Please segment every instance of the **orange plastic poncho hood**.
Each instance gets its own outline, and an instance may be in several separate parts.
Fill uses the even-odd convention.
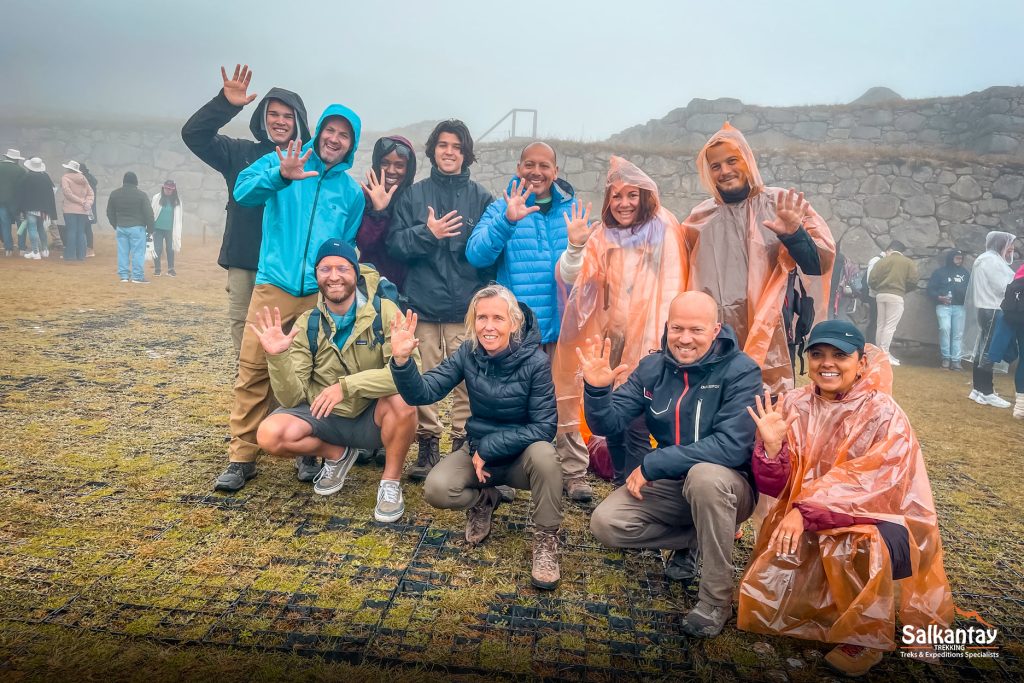
[[[727,123],[714,134],[697,156],[697,169],[703,185],[712,196],[697,206],[683,222],[690,259],[688,289],[706,292],[718,302],[725,322],[733,326],[743,350],[761,366],[765,381],[775,394],[794,387],[794,374],[789,355],[787,336],[781,319],[788,274],[797,265],[776,234],[763,226],[763,221],[775,219],[777,195],[782,189],[764,186],[753,152],[741,132]],[[817,246],[822,275],[818,276],[800,275],[806,290],[815,303],[815,321],[826,320],[831,271],[835,256],[835,244],[827,224],[813,209],[809,209],[802,223]],[[739,151],[747,168],[750,195],[741,202],[726,203],[714,183],[707,157],[709,148],[717,144],[727,144]]]
[[[566,301],[559,340],[552,364],[558,407],[560,433],[579,430],[583,384],[575,349],[589,336],[608,337],[612,343],[612,366],[624,362],[632,372],[642,357],[659,348],[671,300],[686,288],[688,260],[685,243],[677,219],[659,203],[654,216],[644,224],[627,227],[611,227],[599,222],[583,249],[583,264]],[[658,198],[658,188],[652,179],[625,158],[611,156],[605,192],[627,184],[649,190]]]
[[[923,627],[932,624],[945,628],[952,621],[954,608],[945,571],[935,506],[922,452],[908,418],[891,396],[892,371],[883,351],[867,346],[868,370],[845,397],[832,401],[818,396],[812,384],[785,395],[784,414],[798,416],[787,436],[791,469],[788,483],[763,523],[748,567],[741,582],[737,626],[743,630],[888,650],[894,649],[895,609],[899,609],[902,623]],[[913,575],[894,582],[888,552],[875,524],[868,524],[804,533],[795,555],[778,556],[766,547],[774,530],[795,504],[806,504],[835,513],[896,523],[908,530]]]

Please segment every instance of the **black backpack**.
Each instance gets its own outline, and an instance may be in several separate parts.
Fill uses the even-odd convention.
[[[806,374],[803,355],[805,342],[814,323],[815,310],[813,297],[808,296],[795,268],[788,275],[786,291],[782,312],[791,362],[794,368],[797,354],[800,358],[800,375]]]
[[[1000,307],[1003,312],[1005,323],[1016,331],[1024,329],[1024,278],[1017,278],[1010,283],[1006,288],[1005,295]]]
[[[374,338],[370,348],[375,348],[382,345],[385,341],[381,311],[381,299],[391,300],[401,310],[398,290],[395,284],[382,276],[372,301],[375,313],[372,329]],[[314,307],[310,314],[307,325],[307,338],[311,354],[311,358],[315,359],[318,351],[318,338],[322,314],[318,307]],[[365,295],[367,294],[365,276],[361,273],[356,288]],[[360,264],[373,268],[372,264]]]

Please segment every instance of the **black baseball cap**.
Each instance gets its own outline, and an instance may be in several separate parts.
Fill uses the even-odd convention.
[[[828,344],[848,353],[856,351],[864,352],[865,340],[863,333],[856,326],[849,322],[840,320],[828,320],[815,325],[812,329],[805,345],[807,349],[818,344]]]

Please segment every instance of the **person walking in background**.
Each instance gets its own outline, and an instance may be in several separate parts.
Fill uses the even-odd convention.
[[[19,150],[9,148],[0,160],[0,229],[6,257],[14,256],[14,236],[11,229],[18,212],[18,204],[17,199],[21,183],[26,173],[25,169],[17,162],[24,160]]]
[[[82,174],[78,161],[71,160],[61,166],[69,171],[63,175],[61,181],[61,189],[63,197],[62,209],[66,228],[66,238],[63,257],[65,261],[83,261],[86,257],[86,229],[93,207],[95,196],[87,178]]]
[[[973,363],[973,386],[969,398],[980,404],[1006,409],[1012,404],[995,393],[993,379],[993,362],[998,359],[990,358],[988,352],[996,325],[997,313],[1003,301],[1007,287],[1014,278],[1014,273],[1009,264],[1013,261],[1015,236],[1009,232],[991,231],[986,235],[986,251],[974,261],[965,300],[965,315],[966,323],[963,358]]]
[[[154,218],[150,200],[138,187],[138,179],[134,172],[129,171],[124,174],[122,187],[113,191],[108,200],[106,214],[117,235],[118,273],[122,283],[134,282],[140,284],[149,284],[144,275],[144,258],[146,246],[146,236],[153,228]]]
[[[86,249],[86,257],[95,257],[93,226],[97,223],[98,207],[98,196],[97,192],[98,182],[96,178],[89,170],[85,162],[80,162],[80,169],[92,189],[95,198],[85,227]]]
[[[52,179],[46,171],[45,165],[39,157],[33,157],[24,163],[27,172],[20,186],[19,199],[19,210],[25,214],[25,233],[31,245],[31,250],[23,254],[25,258],[37,260],[49,257],[46,223],[55,217],[57,213],[54,192],[55,187]],[[21,228],[19,228],[19,237],[23,235]]]
[[[174,253],[180,251],[182,224],[182,208],[175,182],[169,179],[163,185],[161,191],[153,196],[151,206],[154,216],[154,277],[161,277],[161,260],[163,251],[166,246],[167,258],[167,275],[175,278]]]
[[[957,371],[961,370],[961,350],[964,327],[964,301],[969,284],[970,272],[962,266],[964,258],[962,251],[953,249],[946,253],[945,264],[931,275],[927,287],[927,292],[935,301],[939,332],[939,342],[942,367]]]
[[[1012,330],[1015,336],[1018,357],[1014,380],[1016,396],[1013,411],[1013,418],[1024,419],[1024,265],[1016,271],[1014,280],[1007,286],[1001,307],[1006,325]]]
[[[885,256],[872,269],[868,279],[870,287],[877,292],[876,299],[878,310],[878,328],[877,332],[878,346],[888,355],[891,365],[897,366],[901,363],[890,352],[890,348],[896,329],[904,311],[904,296],[910,291],[916,289],[919,276],[916,264],[901,253],[906,247],[902,242],[895,240],[890,243]]]

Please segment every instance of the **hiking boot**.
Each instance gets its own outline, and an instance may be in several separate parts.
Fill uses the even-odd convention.
[[[1020,419],[1024,419],[1024,393],[1016,393],[1015,402],[1012,414],[1014,418]]]
[[[716,606],[699,600],[696,606],[686,615],[681,624],[682,630],[687,634],[694,637],[708,638],[717,636],[731,616],[732,611],[731,606]]]
[[[563,490],[573,502],[588,502],[592,501],[594,493],[592,488],[586,481],[585,477],[581,476],[568,479],[563,482]]]
[[[979,393],[979,398],[975,399],[977,403],[999,408],[1009,408],[1012,404],[1001,397],[995,392],[985,395]]]
[[[943,358],[941,362],[941,368],[946,369],[950,368],[951,363],[950,359],[946,358]]]
[[[557,587],[560,580],[560,570],[558,560],[558,530],[538,530],[534,534],[532,557],[531,581],[534,586],[547,590],[552,590]]]
[[[404,501],[400,484],[396,481],[387,480],[380,482],[377,495],[377,502],[374,512],[374,517],[378,522],[391,523],[399,520],[405,512]]]
[[[356,459],[352,449],[345,447],[339,460],[324,460],[323,467],[314,479],[314,493],[323,496],[331,495],[341,490],[348,474]]]
[[[883,655],[882,651],[855,645],[841,644],[825,655],[825,662],[836,671],[851,677],[859,677],[865,675],[872,667],[880,662]]]
[[[256,463],[252,462],[248,463],[234,462],[230,462],[226,469],[218,476],[215,482],[214,491],[221,491],[234,492],[240,490],[245,486],[246,482],[256,476]]]
[[[503,502],[510,503],[516,499],[517,493],[516,489],[505,485],[498,485],[494,487],[499,493]]]
[[[493,487],[481,489],[476,504],[467,510],[467,522],[465,535],[467,542],[473,545],[477,545],[484,541],[490,533],[493,513],[502,502],[501,494]]]
[[[421,437],[418,441],[418,452],[417,459],[409,471],[409,475],[410,479],[421,481],[425,479],[433,467],[440,460],[439,445],[439,439],[436,437]]]
[[[357,464],[364,464],[371,463],[374,459],[374,453],[372,450],[364,449],[354,449]]]
[[[672,551],[665,563],[665,576],[671,580],[690,583],[696,579],[699,573],[698,566],[699,554],[696,549],[690,548]]]
[[[459,450],[464,446],[466,441],[466,437],[457,437],[453,438],[451,448],[449,453],[453,453]]]
[[[320,459],[315,456],[296,456],[295,461],[295,465],[297,472],[297,479],[302,482],[313,482],[321,468]]]

